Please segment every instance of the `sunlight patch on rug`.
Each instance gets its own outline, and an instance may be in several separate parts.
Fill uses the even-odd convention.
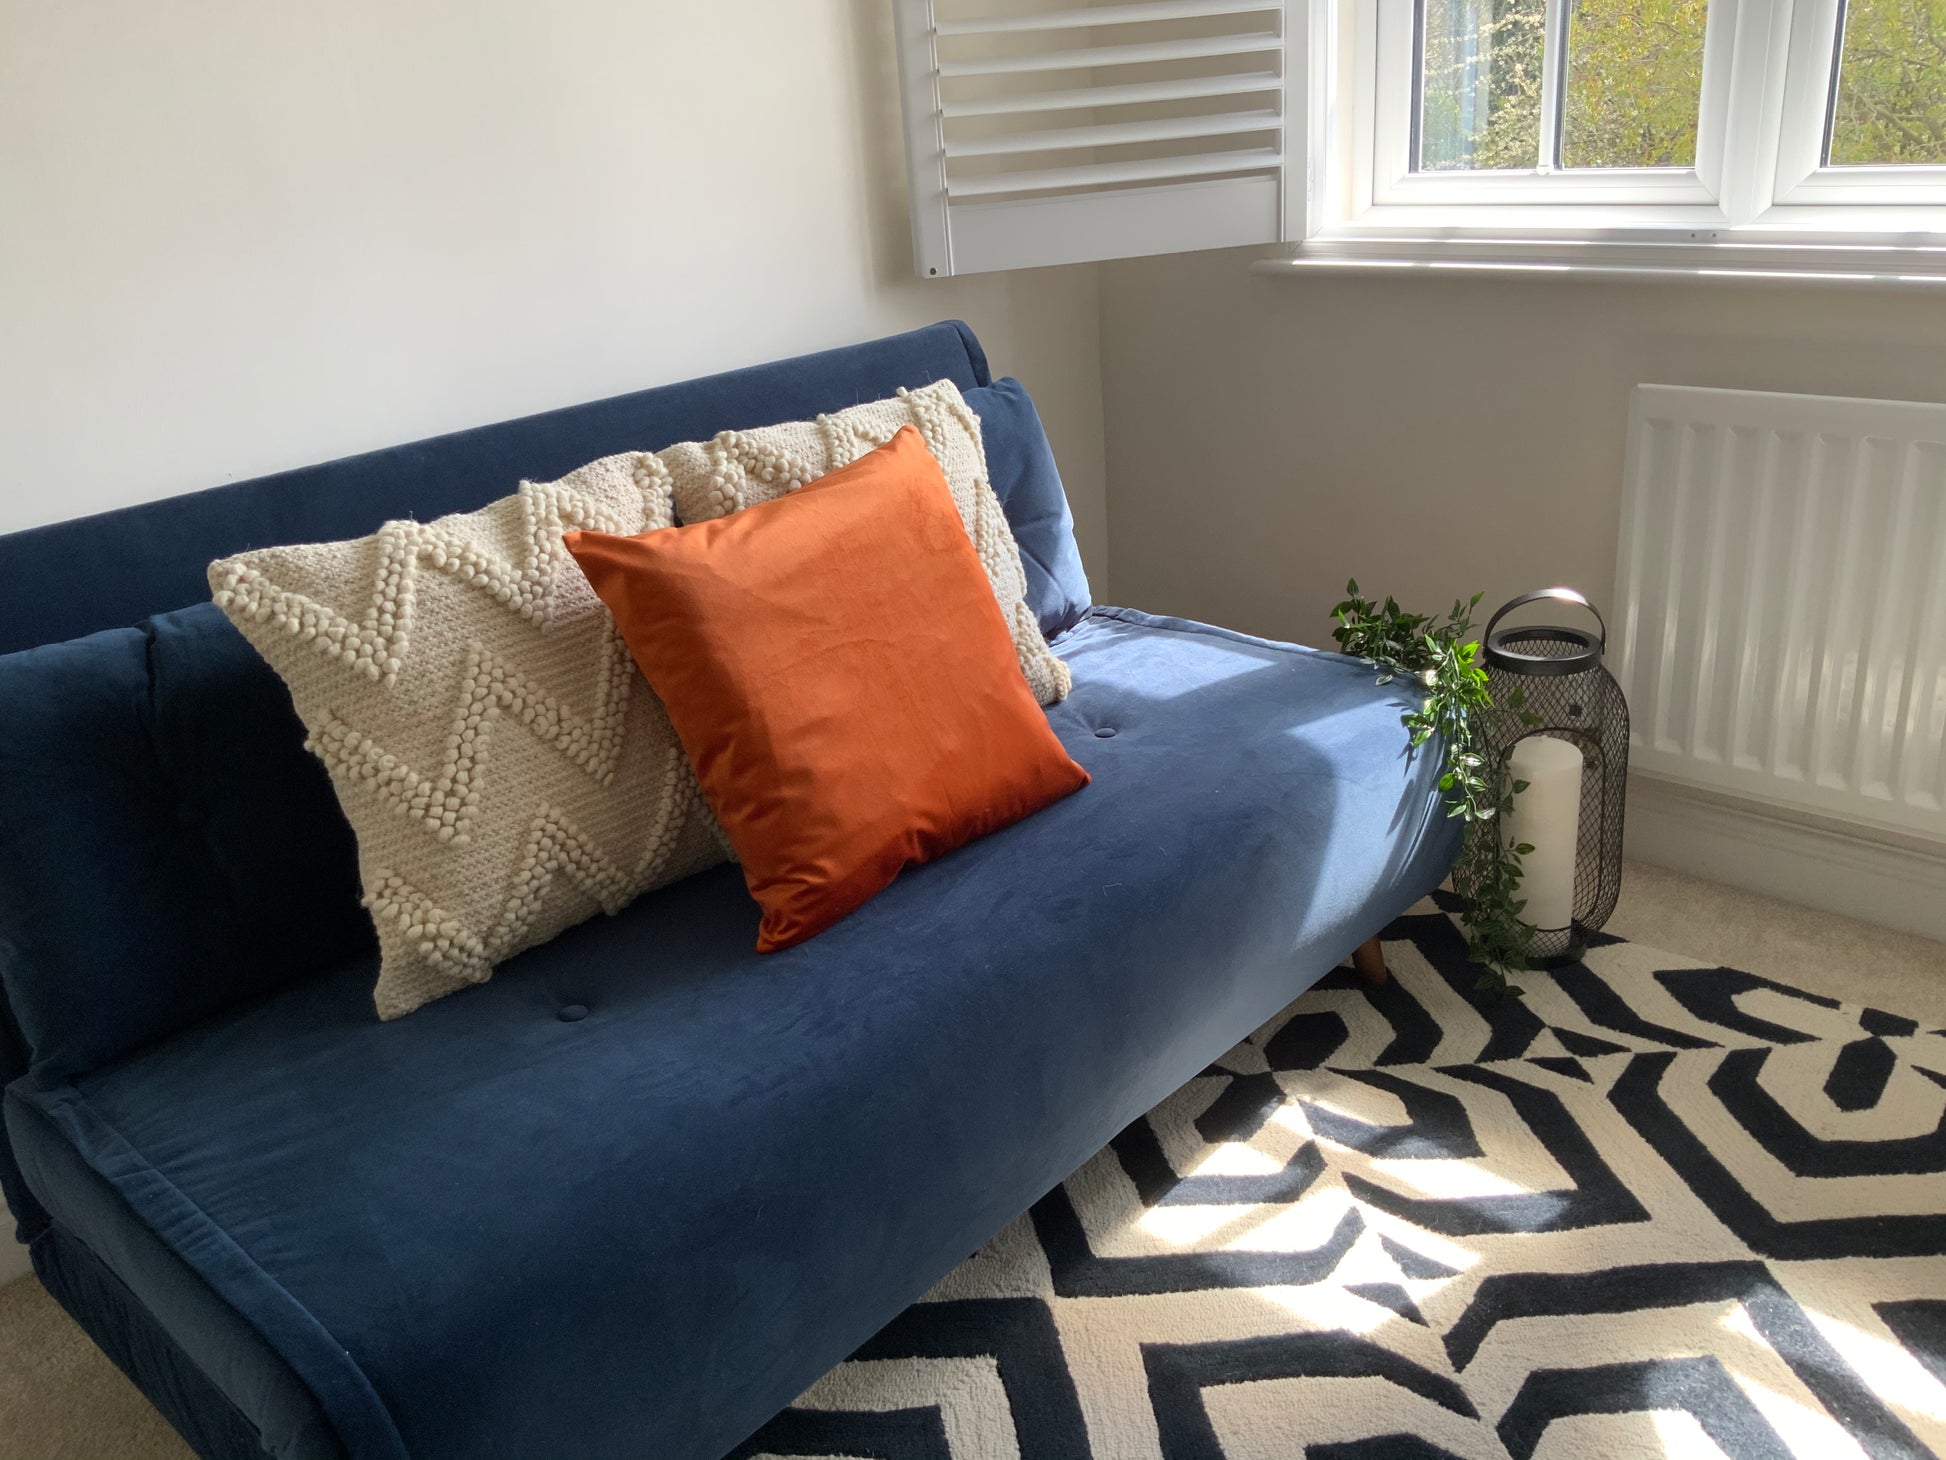
[[[1946,1031],[1743,972],[1600,936],[1580,966],[1524,979],[1525,1001],[1480,1001],[1449,913],[1428,900],[1385,933],[1392,983],[1369,989],[1340,969],[1134,1125],[734,1453],[743,1460],[1548,1460],[1552,1457],[1914,1458],[1946,1452]]]

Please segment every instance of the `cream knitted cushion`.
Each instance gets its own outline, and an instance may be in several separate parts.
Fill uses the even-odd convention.
[[[653,455],[629,453],[598,460],[553,483],[532,484],[478,511],[422,524],[399,520],[360,540],[258,550],[210,565],[215,600],[288,685],[312,750],[326,763],[357,838],[365,900],[378,929],[382,961],[374,1000],[383,1019],[488,977],[496,963],[601,911],[614,914],[639,894],[726,859],[727,851],[659,701],[638,673],[625,643],[560,540],[573,527],[630,535],[672,524],[669,473]]]
[[[971,538],[1007,622],[1022,671],[1041,705],[1053,704],[1065,697],[1071,684],[1068,667],[1050,651],[1026,598],[1026,580],[1017,546],[998,499],[990,485],[979,420],[950,379],[809,421],[721,433],[707,442],[680,443],[657,453],[672,481],[678,518],[685,523],[703,522],[788,493],[835,470],[890,440],[904,425],[915,425],[944,471],[963,525]]]

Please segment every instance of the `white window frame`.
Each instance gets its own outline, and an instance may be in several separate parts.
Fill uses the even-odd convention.
[[[1946,193],[1946,166],[1825,166],[1824,158],[1830,114],[1835,103],[1838,61],[1842,40],[1838,23],[1844,0],[1797,0],[1792,7],[1788,69],[1783,100],[1772,208],[1801,210],[1808,206],[1903,209],[1936,204]]]
[[[1412,155],[1419,39],[1416,33],[1421,6],[1414,0],[1390,0],[1369,8],[1373,22],[1359,33],[1360,70],[1372,73],[1374,111],[1369,160],[1373,203],[1383,205],[1465,207],[1506,203],[1563,205],[1666,204],[1678,207],[1711,206],[1717,199],[1715,159],[1705,153],[1711,132],[1720,127],[1729,75],[1726,67],[1705,67],[1706,89],[1699,132],[1698,166],[1692,168],[1563,169],[1551,155],[1543,155],[1536,170],[1416,172]],[[1568,0],[1545,0],[1547,54],[1556,58],[1545,77],[1539,129],[1543,148],[1551,148],[1559,133],[1560,63],[1569,9]],[[1731,24],[1738,0],[1717,0],[1710,6],[1711,24],[1718,29],[1719,5],[1732,13],[1724,21]]]
[[[1711,0],[1695,167],[1684,169],[1562,169],[1547,160],[1532,172],[1414,173],[1409,155],[1416,57],[1415,0],[1312,0],[1319,9],[1311,91],[1329,102],[1314,110],[1312,170],[1321,181],[1307,241],[1265,271],[1306,266],[1533,268],[1553,272],[1719,274],[1726,277],[1813,277],[1899,285],[1946,280],[1946,167],[1826,167],[1823,155],[1842,0]],[[1546,0],[1549,49],[1560,57],[1567,0]],[[1558,79],[1549,87],[1542,139],[1554,137]]]

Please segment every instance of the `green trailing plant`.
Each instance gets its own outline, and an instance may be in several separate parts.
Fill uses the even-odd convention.
[[[1439,783],[1450,816],[1466,822],[1463,849],[1454,870],[1454,884],[1466,902],[1460,918],[1467,935],[1469,957],[1484,968],[1476,988],[1510,997],[1522,993],[1509,977],[1527,967],[1525,951],[1536,930],[1520,917],[1526,902],[1518,896],[1522,857],[1534,850],[1530,843],[1504,846],[1496,824],[1528,783],[1507,780],[1503,761],[1490,750],[1491,730],[1498,716],[1514,715],[1524,726],[1538,723],[1517,686],[1503,706],[1494,703],[1469,614],[1483,595],[1455,604],[1444,618],[1405,612],[1389,595],[1381,604],[1363,597],[1354,579],[1334,611],[1333,637],[1344,653],[1364,660],[1380,671],[1379,685],[1410,678],[1423,689],[1422,703],[1402,716],[1414,752],[1437,736],[1443,758]]]

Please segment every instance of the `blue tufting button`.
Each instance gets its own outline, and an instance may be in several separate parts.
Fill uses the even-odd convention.
[[[1111,727],[1100,727],[1095,730],[1095,734],[1097,738],[1111,738],[1115,736],[1117,732],[1115,728]]]
[[[586,1006],[578,1003],[565,1006],[559,1011],[558,1016],[562,1022],[576,1022],[586,1017],[589,1011]]]

